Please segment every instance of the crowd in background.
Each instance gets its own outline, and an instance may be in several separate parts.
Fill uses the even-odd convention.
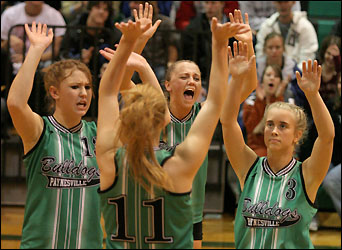
[[[210,25],[212,17],[216,17],[221,23],[229,22],[229,13],[240,8],[242,13],[248,13],[250,26],[253,30],[253,40],[255,48],[259,86],[241,106],[239,123],[245,133],[246,142],[260,156],[266,156],[266,147],[263,141],[263,132],[261,128],[263,114],[266,106],[271,103],[280,100],[296,104],[304,108],[309,116],[309,129],[307,138],[297,150],[296,157],[303,162],[312,151],[313,143],[318,136],[313,122],[310,109],[304,94],[298,87],[295,72],[301,72],[302,61],[317,59],[322,67],[322,75],[320,93],[332,116],[336,131],[333,156],[330,169],[322,185],[331,197],[337,211],[341,217],[341,134],[341,38],[340,19],[320,45],[315,28],[308,18],[305,7],[298,1],[174,1],[149,1],[154,8],[153,23],[160,18],[162,22],[151,40],[147,43],[142,55],[149,62],[161,85],[165,79],[165,71],[177,60],[186,59],[193,60],[198,64],[202,74],[203,93],[201,100],[205,99],[209,76],[211,57],[211,44]],[[138,9],[138,5],[145,1],[1,1],[1,106],[2,138],[8,136],[3,127],[10,124],[7,114],[5,101],[8,87],[5,83],[11,82],[20,68],[25,56],[25,51],[29,46],[22,24],[30,24],[35,21],[55,26],[69,26],[54,28],[54,42],[45,52],[39,65],[40,71],[36,73],[38,82],[44,72],[44,68],[56,61],[70,58],[79,59],[88,65],[97,85],[108,62],[99,52],[100,49],[109,48],[115,49],[121,38],[121,32],[113,26],[115,22],[134,20],[133,9]],[[228,44],[232,45],[235,39],[231,39]],[[96,99],[97,93],[95,88],[94,93]],[[137,79],[138,75],[132,77]],[[16,25],[20,25],[12,29]]]

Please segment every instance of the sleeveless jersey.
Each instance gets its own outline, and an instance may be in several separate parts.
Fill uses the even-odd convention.
[[[207,179],[208,155],[207,155],[201,166],[198,171],[193,181],[192,188],[191,197],[193,216],[193,224],[203,221],[203,212],[205,200],[205,187]],[[166,128],[167,140],[167,144],[170,146],[174,146],[179,144],[184,141],[196,117],[199,112],[201,107],[201,103],[195,103],[191,111],[183,120],[179,120],[171,114],[171,123],[168,124]],[[163,133],[161,136],[161,140],[163,140]]]
[[[101,198],[101,205],[105,224],[105,228],[107,236],[106,241],[106,248],[111,249],[123,248],[138,249],[147,249],[151,248],[160,249],[188,249],[193,247],[192,224],[191,215],[190,193],[177,194],[171,193],[156,187],[151,187],[152,193],[148,193],[130,174],[129,166],[123,163],[123,155],[124,149],[120,148],[115,157],[117,172],[116,178],[112,186],[106,190],[99,191]],[[160,148],[155,150],[158,162],[162,165],[167,159],[173,155],[174,149],[170,151]]]
[[[302,171],[302,163],[297,161],[293,158],[290,163],[277,173],[275,174],[268,165],[267,158],[261,157],[256,160],[246,177],[244,188],[239,200],[235,221],[234,231],[236,248],[241,249],[276,249],[292,249],[290,248],[304,249],[313,248],[309,233],[309,225],[317,210],[308,198],[305,187]]]
[[[21,243],[21,248],[31,248],[35,249],[42,248],[50,249],[59,248],[77,249],[84,248],[102,248],[103,234],[100,222],[101,217],[100,198],[96,191],[99,186],[99,172],[95,156],[96,126],[94,122],[87,122],[83,120],[75,127],[67,129],[57,122],[53,116],[43,117],[44,128],[41,136],[37,144],[22,158],[26,167],[27,181],[28,186]]]

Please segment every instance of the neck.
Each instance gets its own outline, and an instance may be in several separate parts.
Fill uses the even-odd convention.
[[[42,7],[32,7],[26,4],[25,7],[25,11],[28,16],[37,16],[41,13],[42,9]]]
[[[293,157],[292,151],[287,153],[284,153],[284,151],[272,151],[269,149],[267,149],[267,160],[270,167],[274,173],[276,173],[283,168],[290,162]]]
[[[63,114],[63,112],[56,108],[56,110],[53,115],[56,120],[62,125],[66,128],[69,129],[74,127],[80,123],[81,119],[81,117],[75,117],[77,116],[71,117],[67,115]]]
[[[288,24],[291,23],[293,17],[293,13],[291,12],[289,15],[285,16],[279,16],[279,20],[278,18],[279,22],[280,22],[284,24]]]
[[[181,106],[177,104],[170,101],[170,111],[174,117],[175,117],[180,120],[182,120],[185,116],[189,114],[192,108],[192,106],[187,107]]]

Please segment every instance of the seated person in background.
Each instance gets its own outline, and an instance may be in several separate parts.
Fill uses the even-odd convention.
[[[284,40],[280,33],[272,32],[265,37],[264,48],[264,55],[257,57],[257,68],[258,80],[261,84],[261,78],[266,66],[272,64],[277,64],[281,69],[283,78],[289,83],[286,88],[284,94],[284,101],[294,103],[299,106],[303,107],[306,100],[305,96],[303,92],[299,87],[297,83],[295,72],[298,71],[301,73],[301,71],[297,66],[297,62],[286,54],[285,51]]]
[[[238,1],[240,8],[241,12],[244,13],[248,13],[249,15],[249,23],[252,29],[253,34],[256,35],[256,34],[260,28],[261,24],[268,18],[277,11],[273,2],[271,1]],[[301,8],[300,1],[295,1],[295,3],[292,8],[292,11],[301,11]]]
[[[70,25],[75,26],[81,26],[76,29],[72,28],[68,29],[62,42],[60,54],[62,59],[79,59],[83,62],[88,65],[92,72],[92,74],[98,76],[104,63],[106,63],[106,59],[101,55],[96,52],[107,47],[114,48],[115,43],[119,42],[121,36],[121,32],[113,26],[112,18],[113,10],[111,1],[88,1],[88,5],[87,8],[89,12],[85,12],[78,16]],[[97,30],[89,28],[89,27],[98,28],[105,28]]]
[[[318,49],[318,41],[315,29],[311,22],[308,20],[306,12],[292,11],[292,7],[295,3],[295,1],[274,1],[277,11],[277,12],[263,22],[257,34],[257,42],[255,47],[256,51],[256,56],[259,57],[264,54],[264,44],[266,36],[273,31],[281,34],[285,42],[285,53],[296,61],[299,69],[301,69],[303,61],[309,59],[314,60]]]
[[[48,25],[57,25],[64,26],[66,25],[63,17],[60,12],[50,6],[42,1],[26,1],[7,8],[1,15],[1,48],[7,50],[9,32],[11,27],[20,24],[31,23],[34,21],[44,23]],[[23,55],[24,41],[26,49],[25,54],[26,54],[30,45],[29,39],[26,36],[26,41],[23,40],[25,31],[23,26],[12,29],[10,36],[10,53],[13,69],[13,74],[16,75],[22,64],[24,58]],[[50,45],[42,55],[39,67],[42,68],[48,66],[58,56],[61,42],[66,29],[57,28],[53,31],[55,36],[54,45]],[[54,46],[54,58],[52,58],[52,46]]]
[[[61,1],[61,12],[65,19],[68,24],[74,20],[76,16],[77,16],[83,12],[85,12],[87,8],[88,1]]]
[[[191,60],[195,62],[199,67],[202,75],[202,86],[207,87],[209,77],[211,57],[211,41],[210,24],[213,17],[216,17],[221,24],[225,23],[229,21],[228,17],[224,13],[225,1],[206,1],[203,3],[205,12],[197,14],[197,16],[190,20],[189,25],[185,29],[183,33],[182,41],[183,51],[183,59]],[[233,47],[232,43],[235,39],[231,37],[229,45]]]
[[[247,145],[259,156],[266,156],[267,150],[264,140],[264,136],[263,131],[265,123],[263,119],[264,113],[266,106],[274,102],[279,101],[283,101],[284,99],[283,93],[286,86],[287,82],[283,80],[282,72],[279,66],[275,64],[271,64],[266,67],[261,78],[261,87],[259,84],[256,89],[256,95],[250,95],[244,103],[243,106],[243,122],[245,126],[247,135]]]

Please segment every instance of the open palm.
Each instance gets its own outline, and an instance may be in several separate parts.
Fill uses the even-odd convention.
[[[231,37],[233,37],[237,34],[241,34],[247,31],[247,27],[245,27],[241,24],[237,23],[226,23],[222,24],[218,23],[217,18],[214,17],[212,20],[212,24],[211,29],[214,39],[218,41],[222,41],[226,40]]]
[[[32,32],[30,29],[28,25],[29,24],[25,24],[25,30],[28,37],[32,46],[36,47],[40,47],[44,49],[44,50],[51,44],[53,37],[53,32],[50,28],[47,35],[47,25],[45,24],[44,23],[43,27],[40,21],[36,27],[36,21],[32,22]]]
[[[240,77],[247,72],[247,71],[249,67],[249,63],[247,57],[247,53],[248,51],[246,42],[244,45],[242,42],[239,42],[239,50],[238,50],[236,41],[233,44],[234,55],[233,55],[230,47],[228,47],[229,65],[229,70],[232,77]]]
[[[156,31],[158,27],[161,22],[161,20],[157,20],[153,26],[150,25],[152,25],[153,11],[153,6],[148,4],[146,1],[144,11],[143,9],[143,5],[141,4],[139,4],[139,14],[138,12],[135,8],[133,11],[133,14],[136,22],[139,20],[141,24],[141,28],[143,29],[148,26],[149,27],[142,35],[143,38],[149,39],[153,36]]]
[[[246,32],[242,33],[239,33],[234,36],[234,38],[240,41],[247,42],[253,41],[252,40],[253,38],[251,29],[249,23],[248,15],[249,14],[245,13],[245,19],[246,23],[244,24],[242,17],[241,11],[239,10],[235,10],[234,12],[234,16],[232,13],[229,13],[230,22],[233,23],[238,23],[242,24],[246,26]]]
[[[300,76],[300,74],[297,70],[296,74],[297,80],[299,86],[305,94],[312,94],[318,92],[320,86],[321,76],[321,66],[317,64],[319,63],[315,60],[312,67],[312,61],[308,59],[308,67],[306,67],[306,64],[305,60],[302,64],[303,71],[302,72],[302,76]]]

